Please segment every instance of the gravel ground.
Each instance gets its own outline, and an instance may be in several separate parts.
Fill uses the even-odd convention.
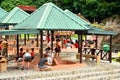
[[[14,68],[15,64],[12,60],[11,62],[8,63],[8,70],[5,72],[0,72],[0,80],[4,79],[2,78],[7,78],[4,80],[9,80],[9,77],[19,77],[32,75],[35,74],[33,75],[37,74],[39,74],[42,73],[40,74],[51,72],[49,71],[45,71],[43,72],[32,69],[26,70],[28,69],[23,70],[20,68],[18,69]],[[78,68],[84,69],[98,66],[99,67],[104,66],[108,65],[106,66],[111,66],[113,68],[120,68],[120,64],[116,62],[108,63],[110,62],[100,61],[102,62],[98,64],[93,61],[88,61],[90,62],[86,62],[86,66],[82,67],[80,67]],[[61,71],[62,70],[63,71],[66,69],[59,69],[59,70],[52,70],[55,71],[59,71],[60,70]],[[74,69],[73,67],[71,70]]]
[[[43,72],[32,69],[26,70],[28,69],[23,70],[20,68],[16,69],[14,66],[17,64],[13,61],[9,61],[7,67],[7,71],[5,72],[0,72],[0,80],[2,80],[4,79],[2,78],[7,78],[5,79],[4,80],[10,80],[9,77],[21,77],[21,79],[21,80],[23,79],[22,78],[22,76],[34,75],[32,74],[36,75],[34,74],[38,74],[42,73],[40,74],[45,73],[51,72],[49,71],[45,72],[47,71]],[[93,61],[88,61],[90,62],[86,62],[85,61],[86,65],[85,67],[79,67],[81,68],[85,68],[86,70],[86,66],[88,68],[96,66],[100,67],[98,66],[102,66],[109,65],[114,67],[112,68],[116,67],[114,68],[119,67],[120,67],[120,64],[116,62],[114,62],[110,63],[105,61],[101,61],[101,63],[97,64]],[[69,51],[67,55],[66,56],[68,56],[63,59],[78,61],[80,60],[76,60],[75,57],[75,53],[70,53],[69,55]],[[66,69],[60,69],[56,71],[63,70],[63,71]],[[115,53],[114,56],[115,57],[118,55]],[[61,54],[65,56],[64,53]],[[15,79],[16,80],[20,80],[20,79]],[[55,71],[57,70],[52,70]],[[84,60],[83,61],[84,63]]]

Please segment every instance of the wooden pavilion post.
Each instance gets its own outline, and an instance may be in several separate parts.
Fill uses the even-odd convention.
[[[80,35],[78,33],[78,53],[80,53]]]
[[[110,47],[109,56],[109,60],[111,64],[112,61],[112,35],[110,35]]]
[[[54,35],[54,31],[51,31],[51,49],[53,52],[53,43]]]
[[[49,43],[49,29],[47,32],[47,38],[46,36],[47,40],[47,43]]]
[[[30,39],[30,35],[28,33],[27,35],[27,39],[29,42]]]
[[[82,63],[82,35],[80,35],[80,40],[81,38],[80,42],[81,40],[80,45],[81,45],[80,48],[80,56],[81,54],[80,59],[80,63]]]
[[[98,47],[98,35],[96,35],[96,39],[95,46],[97,50]]]
[[[37,48],[39,44],[39,34],[37,34],[36,45]]]
[[[24,45],[26,45],[26,34],[24,34]]]
[[[40,34],[40,39],[41,37],[40,42],[40,58],[44,57],[43,56],[43,31],[41,29]]]
[[[63,38],[63,34],[61,40],[62,49],[63,49],[63,45],[64,43]]]
[[[78,53],[80,53],[80,63],[82,63],[82,35],[78,34],[78,45],[79,43],[78,48]]]
[[[16,42],[18,43],[16,43],[17,49],[17,57],[19,54],[19,35],[17,34]]]
[[[85,48],[87,45],[87,35],[85,35]]]

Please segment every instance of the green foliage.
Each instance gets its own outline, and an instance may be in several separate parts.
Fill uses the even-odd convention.
[[[120,62],[120,57],[117,57],[115,60],[115,61]]]
[[[5,0],[1,2],[1,6],[7,11],[10,11],[15,7],[19,5],[32,5],[32,1],[30,0]]]
[[[93,23],[92,26],[98,28],[105,29],[107,27],[103,25],[105,24],[99,23],[101,24],[95,23]]]
[[[11,10],[18,5],[33,5],[37,7],[37,8],[44,4],[45,3],[49,2],[53,2],[55,4],[59,7],[63,9],[63,10],[66,9],[66,8],[75,13],[80,13],[92,22],[94,21],[94,19],[98,22],[102,21],[101,20],[114,14],[120,14],[120,1],[118,0],[0,0],[0,6],[6,10],[9,11]]]

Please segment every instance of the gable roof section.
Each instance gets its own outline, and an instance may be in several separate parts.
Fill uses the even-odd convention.
[[[81,17],[79,18],[90,24],[90,21],[87,19],[82,15],[80,14],[82,13],[77,13],[79,14],[75,14],[79,17]]]
[[[56,6],[52,3],[47,3],[43,5],[34,12],[27,18],[23,21],[14,27],[13,29],[32,29],[47,30],[86,30],[90,28],[88,28],[83,26],[79,23],[66,14],[63,10]]]
[[[10,10],[9,14],[4,16],[4,19],[0,22],[5,24],[6,23],[19,23],[27,17],[30,15],[21,9],[17,7],[16,7],[11,11]]]
[[[0,7],[0,19],[7,14],[7,11],[6,11]]]
[[[91,29],[88,30],[88,34],[92,34],[101,35],[116,35],[118,33],[114,31],[108,31],[98,28],[96,28],[90,25],[91,24],[87,22],[73,13],[67,9],[65,10],[64,10],[67,14],[75,20],[79,22],[80,23],[82,23],[80,24],[86,26]]]
[[[117,32],[113,31],[107,31],[99,28],[91,27],[92,28],[88,30],[88,34],[89,34],[92,35],[90,34],[101,35],[117,35]]]
[[[67,9],[63,10],[67,13],[67,15],[74,19],[76,22],[81,23],[82,26],[89,28],[90,25],[91,27],[90,23],[87,22],[76,15]]]

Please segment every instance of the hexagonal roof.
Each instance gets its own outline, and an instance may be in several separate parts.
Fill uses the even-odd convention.
[[[82,25],[80,24],[82,23],[79,23],[71,17],[67,15],[64,11],[52,3],[48,3],[44,4],[34,12],[27,18],[23,21],[14,27],[13,29],[32,29],[47,30],[85,30],[89,29],[89,28]]]

